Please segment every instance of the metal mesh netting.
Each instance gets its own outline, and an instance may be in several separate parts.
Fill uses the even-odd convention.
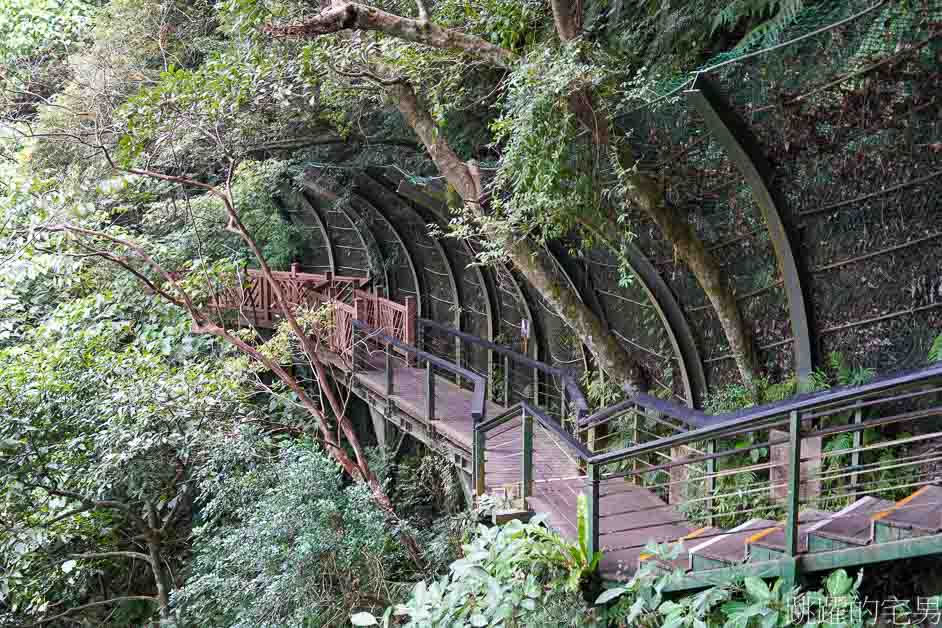
[[[795,43],[743,58],[744,50],[709,61],[706,66],[739,59],[707,73],[758,139],[772,166],[771,187],[781,196],[783,217],[800,233],[792,236],[799,263],[810,271],[802,278],[813,314],[812,325],[823,352],[838,350],[861,364],[881,368],[911,366],[925,360],[925,347],[939,328],[942,297],[938,267],[939,174],[942,170],[939,31],[942,26],[942,3],[937,0],[908,7],[896,3],[866,12],[872,2],[829,3],[805,11],[783,36],[783,42],[810,35]],[[640,160],[639,167],[665,182],[668,202],[684,212],[725,269],[758,344],[763,367],[776,376],[792,369],[792,337],[787,298],[765,220],[748,184],[682,93],[690,82],[685,78],[663,88],[675,94],[632,112],[620,120]],[[640,247],[652,258],[684,307],[714,387],[738,379],[723,331],[692,274],[673,259],[672,250],[640,211],[633,218]],[[605,282],[604,269],[593,269],[592,278]],[[827,27],[853,17],[836,28]]]
[[[298,192],[288,185],[283,185],[280,191],[279,201],[282,207],[294,224],[303,226],[304,232],[304,238],[305,252],[303,260],[305,271],[322,273],[332,270],[330,244],[324,231],[321,227],[321,219],[311,204]]]
[[[605,320],[615,335],[626,345],[652,379],[652,384],[660,392],[670,395],[677,395],[682,402],[686,402],[679,378],[675,378],[675,373],[680,368],[666,331],[659,317],[656,307],[643,288],[640,279],[636,277],[628,284],[622,282],[623,271],[616,258],[608,249],[594,248],[585,252],[583,260],[599,302]]]
[[[925,360],[926,350],[913,348],[913,342],[924,347],[941,322],[936,306],[942,305],[938,267],[939,193],[942,153],[939,149],[942,78],[940,70],[942,3],[936,1],[910,6],[891,4],[831,31],[716,72],[713,79],[722,85],[739,114],[748,121],[774,167],[772,184],[783,196],[798,233],[799,252],[809,272],[811,304],[823,352],[838,351],[862,365],[880,368],[915,366]],[[865,2],[848,2],[808,16],[830,24],[868,7]]]
[[[396,227],[414,264],[421,287],[421,315],[442,322],[454,321],[457,309],[457,290],[450,265],[440,245],[429,235],[425,217],[404,198],[395,194],[391,190],[395,189],[395,184],[381,177],[376,177],[377,185],[363,186],[360,191],[369,198],[374,207],[381,209],[389,222]]]

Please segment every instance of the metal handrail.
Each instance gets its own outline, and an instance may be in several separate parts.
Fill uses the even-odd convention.
[[[844,386],[824,391],[800,395],[785,401],[768,404],[735,412],[718,415],[703,415],[709,422],[703,427],[615,451],[593,456],[588,462],[601,465],[615,462],[661,449],[681,446],[700,441],[705,441],[761,429],[776,419],[794,412],[803,412],[820,406],[852,401],[895,388],[920,384],[942,377],[942,363],[897,375],[879,378],[867,384],[852,386]],[[682,409],[686,407],[668,402],[662,402]]]
[[[474,431],[487,432],[505,423],[516,416],[524,402],[518,402],[503,412],[496,416],[485,421],[477,423],[474,427]]]
[[[510,358],[525,367],[538,370],[547,374],[559,377],[565,387],[567,393],[577,411],[577,415],[581,417],[588,413],[589,406],[581,387],[576,379],[569,370],[558,367],[554,367],[525,355],[507,347],[461,331],[449,326],[430,319],[421,318],[417,320],[421,326],[430,328]]]
[[[524,401],[519,403],[525,415],[530,415],[546,428],[565,440],[568,445],[572,447],[579,456],[581,460],[587,462],[592,459],[593,454],[585,445],[575,438],[556,421],[544,414],[540,409],[535,407]]]
[[[475,421],[482,421],[485,415],[485,388],[486,382],[485,378],[465,368],[439,357],[402,342],[397,339],[387,335],[359,320],[352,320],[352,328],[368,332],[369,338],[396,348],[403,352],[427,363],[451,372],[473,383],[473,389],[471,407],[471,414]]]

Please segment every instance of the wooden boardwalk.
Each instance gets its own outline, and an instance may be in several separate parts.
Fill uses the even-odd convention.
[[[604,554],[601,569],[608,578],[627,577],[636,570],[641,549],[649,541],[674,541],[690,533],[691,529],[681,523],[683,517],[650,491],[623,481],[606,481],[602,503],[600,530]],[[527,499],[530,511],[547,514],[547,522],[565,537],[575,541],[577,534],[577,499],[586,487],[585,473],[568,445],[551,432],[538,425],[534,427],[533,450],[534,473],[533,495]],[[516,490],[521,483],[523,466],[522,421],[514,419],[489,435],[485,455],[485,473],[486,489],[489,493]],[[435,385],[435,418],[431,423],[436,432],[463,450],[473,451],[474,422],[471,415],[472,392],[438,376]],[[356,380],[375,394],[386,399],[418,422],[426,422],[426,369],[400,367],[394,369],[394,390],[392,396],[385,396],[385,373],[380,370],[357,372]],[[487,401],[486,412],[489,418],[506,411],[504,406]]]

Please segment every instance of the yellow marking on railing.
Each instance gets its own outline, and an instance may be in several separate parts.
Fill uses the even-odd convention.
[[[696,538],[700,536],[711,528],[707,526],[696,530],[678,539],[678,542],[682,541],[689,540]],[[654,556],[654,554],[648,553],[643,553],[639,555],[639,562],[642,562]]]
[[[929,485],[926,485],[907,497],[899,501],[890,508],[874,515],[871,519],[873,521],[878,521],[883,519],[888,516],[894,511],[904,506],[914,499],[922,493],[929,489]]]

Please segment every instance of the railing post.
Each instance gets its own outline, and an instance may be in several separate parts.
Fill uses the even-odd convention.
[[[333,274],[330,270],[325,273],[325,279],[327,286],[327,296],[328,300],[333,300],[333,290],[334,286],[333,279]]]
[[[356,340],[357,328],[354,321],[351,321],[350,328],[350,357],[351,373],[355,374],[357,371],[356,348],[357,344]],[[338,347],[333,350],[338,351],[342,348]]]
[[[387,397],[394,395],[394,370],[392,360],[390,345],[387,344],[384,356],[385,360],[385,393]]]
[[[426,361],[426,416],[428,421],[433,421],[435,418],[435,380],[434,367],[431,361]]]
[[[860,465],[860,449],[862,445],[862,431],[858,429],[853,432],[852,441],[852,447],[854,451],[852,453],[851,467],[854,471],[851,475],[851,487],[855,490],[858,484],[859,476],[857,470]],[[859,426],[863,420],[863,416],[862,407],[855,408],[853,420],[855,425]]]
[[[364,315],[366,312],[366,304],[363,298],[357,296],[354,300],[354,319],[362,322],[369,325],[369,321],[365,320]]]
[[[511,404],[510,395],[512,389],[511,384],[511,364],[509,355],[504,354],[503,359],[504,380],[503,383],[504,391],[503,400],[505,407],[510,407]]]
[[[524,509],[528,509],[527,498],[532,496],[533,480],[533,417],[523,408],[521,418],[523,423],[522,430],[522,491],[523,505]]]
[[[474,429],[473,459],[473,469],[475,485],[475,492],[478,497],[482,495],[486,492],[485,479],[485,449],[486,435],[482,430]]]
[[[785,527],[785,544],[786,564],[782,575],[785,580],[786,586],[790,588],[797,584],[798,574],[798,522],[800,501],[801,461],[801,424],[799,411],[790,412],[789,419],[788,487],[787,506],[787,517]]]
[[[569,421],[569,410],[568,395],[566,381],[562,373],[560,376],[561,393],[560,406],[561,424],[564,428]]]
[[[538,369],[534,368],[532,372],[532,399],[534,406],[541,407],[539,399],[539,394],[540,374]]]
[[[290,266],[290,270],[291,274],[296,275],[299,273],[299,263],[297,262],[292,262]]]
[[[489,397],[491,401],[496,402],[496,392],[493,385],[494,372],[495,368],[494,361],[494,353],[491,348],[487,348],[487,378],[485,384],[486,388],[485,393],[485,398]]]
[[[417,302],[415,296],[406,296],[404,301],[406,307],[404,325],[404,337],[403,342],[408,345],[418,347],[417,336]],[[406,364],[411,367],[412,363],[412,359],[411,354],[407,354],[406,359]]]
[[[715,522],[713,494],[714,495],[716,491],[716,458],[711,458],[706,461],[705,466],[706,473],[705,494],[709,497],[706,501],[708,512],[705,523],[706,526],[714,526]],[[706,453],[711,456],[715,454],[717,443],[715,438],[706,442]]]
[[[590,490],[590,493],[587,500],[587,547],[589,560],[600,549],[599,545],[600,533],[599,529],[600,499],[600,470],[597,464],[587,464],[587,472],[586,474]]]

